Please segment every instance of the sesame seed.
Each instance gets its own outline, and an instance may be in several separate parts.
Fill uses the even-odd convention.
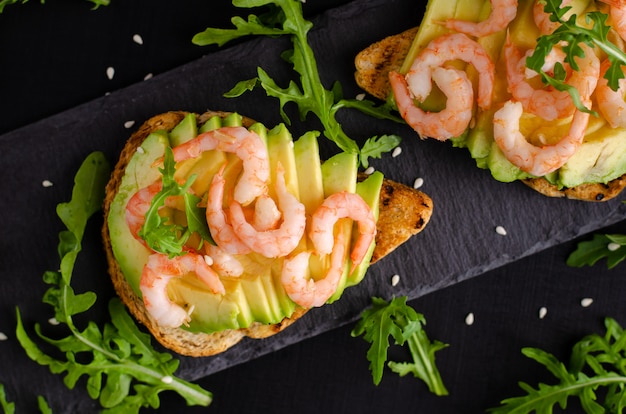
[[[111,80],[113,79],[115,73],[115,69],[112,67],[108,67],[106,70],[106,74],[108,79]]]
[[[365,174],[370,175],[375,171],[374,167],[371,167],[371,166],[367,168],[364,172]]]
[[[547,315],[547,308],[545,307],[541,307],[539,310],[539,318],[542,319]]]
[[[51,181],[47,180],[43,180],[42,182],[42,186],[48,188],[48,187],[52,187],[53,185],[53,183]]]
[[[207,255],[204,255],[204,259],[205,261],[208,266],[212,266],[214,262],[211,256]]]
[[[591,298],[583,298],[580,303],[582,307],[588,307],[593,303],[593,299]]]
[[[397,147],[393,150],[392,154],[392,158],[393,156],[394,158],[400,155],[402,151],[402,149],[401,147]]]
[[[143,41],[142,37],[138,34],[134,34],[136,35],[133,35],[133,41],[138,44],[141,45],[143,45]]]
[[[396,274],[392,276],[391,280],[391,284],[392,286],[396,286],[399,282],[400,280],[400,276],[397,274]]]
[[[53,318],[48,319],[48,323],[51,325],[55,326],[60,324],[58,320],[57,319],[53,317]]]
[[[187,313],[190,318],[191,316],[191,315],[195,309],[195,305],[192,305],[188,308]]]
[[[144,154],[145,152],[145,150],[141,147],[137,147],[136,151],[141,154]]]
[[[128,129],[128,128],[132,128],[134,126],[135,122],[135,121],[130,120],[132,121],[127,121],[124,123],[124,127]]]
[[[422,187],[424,183],[424,182],[423,178],[418,178],[420,177],[416,178],[413,184],[413,188],[416,189],[418,189]]]
[[[470,312],[466,317],[465,320],[466,325],[470,326],[473,325],[474,321],[474,314]]]
[[[365,94],[363,93],[356,95],[356,100],[361,101],[365,99]]]
[[[497,234],[504,236],[508,235],[507,234],[507,232],[505,228],[501,226],[496,226],[495,230]]]
[[[0,333],[0,341],[4,341],[8,339],[8,337],[5,333],[1,332]]]
[[[153,76],[153,74],[151,73],[149,73],[145,75],[144,80],[148,80],[152,78]]]
[[[173,382],[173,378],[170,376],[168,375],[161,378],[161,381],[166,384],[171,384]]]
[[[617,250],[621,247],[620,244],[613,242],[612,242],[607,245],[607,249],[612,252]]]

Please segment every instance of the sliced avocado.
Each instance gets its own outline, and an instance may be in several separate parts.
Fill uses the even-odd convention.
[[[276,173],[279,163],[284,170],[284,177],[287,188],[290,193],[299,198],[300,193],[298,183],[298,179],[293,148],[294,145],[292,136],[284,124],[280,124],[268,132],[267,137],[267,145],[270,162],[271,182],[276,183]],[[270,194],[273,194],[273,185],[270,189]]]
[[[199,129],[199,133],[203,133],[218,129],[222,127],[222,119],[219,115],[215,115],[211,117],[201,125]]]
[[[324,191],[318,140],[319,132],[307,132],[294,142],[294,153],[298,179],[299,186],[302,190],[300,193],[300,201],[304,204],[307,214],[312,214],[324,200]]]
[[[192,113],[188,113],[169,133],[170,138],[170,142],[173,147],[179,145],[192,139],[196,137],[198,132],[197,125],[196,115]]]

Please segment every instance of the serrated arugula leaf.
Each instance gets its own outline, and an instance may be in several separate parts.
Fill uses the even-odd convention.
[[[391,108],[387,103],[376,107],[373,102],[343,99],[340,86],[336,81],[330,89],[326,89],[320,77],[314,52],[307,42],[308,33],[314,25],[303,17],[301,0],[234,0],[233,4],[238,7],[247,8],[270,6],[270,11],[262,16],[250,15],[247,20],[235,17],[231,20],[235,28],[231,29],[208,28],[192,38],[193,43],[201,46],[214,44],[221,46],[229,41],[252,35],[275,36],[290,36],[294,48],[282,54],[283,59],[293,65],[294,70],[299,76],[299,83],[291,80],[286,87],[279,86],[267,72],[261,68],[257,68],[257,78],[239,82],[229,91],[225,93],[225,97],[236,97],[259,86],[265,90],[266,94],[279,100],[279,110],[284,122],[288,125],[292,124],[285,110],[287,103],[296,103],[299,113],[300,119],[304,120],[309,114],[314,114],[322,123],[324,136],[334,142],[342,151],[358,154],[362,165],[367,166],[369,157],[378,157],[398,145],[401,139],[397,136],[385,135],[384,145],[370,145],[361,149],[356,141],[346,134],[336,116],[340,108],[354,108],[368,115],[400,122],[405,122],[399,117],[391,114]]]
[[[568,366],[557,359],[554,355],[537,348],[522,348],[523,354],[546,367],[554,376],[558,383],[550,385],[539,383],[536,388],[522,382],[519,384],[526,395],[504,399],[500,406],[488,410],[489,412],[499,414],[551,413],[556,405],[566,410],[568,401],[572,398],[577,398],[586,413],[620,413],[626,404],[626,337],[621,327],[613,318],[605,318],[606,335],[592,334],[584,337],[573,346]]]
[[[8,401],[4,385],[0,383],[0,407],[2,407],[4,413],[7,414],[14,414],[15,412],[15,403],[11,402]]]
[[[607,260],[607,266],[610,270],[626,259],[626,235],[614,234],[595,234],[591,240],[580,242],[572,253],[568,257],[566,263],[570,266],[574,267],[593,266],[600,260],[606,258]]]
[[[367,352],[367,358],[370,362],[370,369],[372,373],[374,384],[378,385],[382,379],[384,367],[387,360],[388,349],[390,345],[389,338],[393,338],[395,343],[400,346],[407,344],[413,360],[412,362],[395,362],[391,361],[387,363],[390,369],[401,376],[411,374],[425,382],[431,392],[439,396],[448,394],[435,363],[435,352],[448,346],[438,341],[431,342],[423,328],[426,322],[424,317],[406,304],[407,296],[392,299],[389,303],[380,298],[372,298],[373,306],[363,312],[360,319],[352,331],[352,337],[361,336],[372,345]]]
[[[42,279],[51,286],[45,293],[43,300],[54,308],[56,319],[67,326],[70,335],[60,338],[52,338],[46,335],[39,324],[35,324],[35,333],[39,339],[59,350],[66,359],[58,359],[45,353],[29,335],[22,321],[20,310],[16,309],[17,318],[16,337],[30,358],[41,365],[48,366],[52,373],[64,375],[63,380],[68,389],[73,389],[81,379],[85,379],[88,396],[98,400],[106,413],[138,413],[142,407],[159,408],[159,394],[164,391],[175,391],[190,405],[209,405],[212,399],[211,393],[194,384],[182,380],[173,375],[180,364],[170,353],[156,351],[151,345],[151,336],[140,331],[118,298],[111,298],[108,308],[111,322],[100,327],[92,320],[81,330],[74,324],[73,316],[88,311],[97,300],[94,292],[75,293],[71,285],[71,272],[66,274],[56,271],[46,271]],[[110,170],[102,167],[104,160],[102,153],[94,153],[87,158],[78,171],[71,201],[57,210],[68,228],[60,237],[58,252],[62,261],[69,255],[75,261],[75,254],[81,250],[81,242],[88,219],[97,211],[94,194],[104,194],[105,180],[92,180],[99,188],[84,185],[86,177],[93,177],[96,171],[108,177]],[[67,267],[68,271],[73,269],[73,264]]]

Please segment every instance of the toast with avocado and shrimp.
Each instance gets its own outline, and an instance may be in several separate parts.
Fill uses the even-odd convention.
[[[426,194],[385,178],[378,171],[368,176],[358,172],[357,158],[354,154],[341,153],[321,162],[316,132],[306,133],[295,141],[283,124],[271,129],[235,113],[209,112],[200,115],[184,112],[168,112],[149,119],[126,142],[107,187],[104,205],[105,222],[102,231],[111,276],[116,292],[132,313],[162,345],[180,354],[191,356],[209,356],[225,351],[245,337],[264,338],[278,333],[293,323],[312,307],[337,300],[345,289],[360,282],[371,264],[381,259],[426,226],[432,214],[433,202]],[[313,242],[312,228],[322,235],[330,236],[330,242]],[[235,218],[234,209],[244,213]],[[251,193],[256,199],[245,201]],[[330,254],[321,248],[324,243]]]
[[[626,184],[626,122],[616,126],[612,114],[622,114],[616,106],[606,105],[608,95],[623,94],[623,90],[610,89],[604,75],[608,57],[601,47],[580,46],[580,51],[588,53],[573,59],[578,64],[578,71],[567,61],[572,49],[553,47],[545,61],[555,58],[552,66],[542,66],[547,77],[563,72],[565,86],[575,88],[582,105],[591,110],[591,115],[575,105],[569,92],[545,86],[537,72],[528,68],[529,61],[524,58],[531,55],[539,42],[547,39],[540,28],[542,16],[547,22],[549,16],[536,1],[503,2],[493,10],[488,0],[429,0],[422,21],[416,21],[416,27],[380,40],[360,52],[355,58],[355,78],[359,86],[368,93],[395,106],[420,138],[437,138],[450,141],[454,147],[467,148],[479,168],[488,169],[494,178],[503,182],[521,181],[543,195],[590,201],[607,201],[617,196]],[[422,124],[440,121],[447,115],[444,110],[450,101],[463,94],[461,87],[447,98],[435,83],[434,74],[442,71],[436,67],[445,67],[446,71],[455,70],[469,81],[474,101],[468,118],[462,118],[458,104],[452,111],[458,111],[446,125],[465,119],[463,127],[449,138],[432,136],[421,131]],[[462,55],[461,47],[451,50],[443,49],[442,44],[455,36],[462,36],[474,43],[471,59],[483,52],[490,58],[493,75],[490,106],[480,107],[476,98],[487,86],[481,80],[486,71],[484,65],[479,68]],[[567,4],[564,20],[575,14],[577,27],[601,23],[602,18],[615,27],[608,5],[600,1],[574,0]],[[618,55],[624,58],[624,41],[613,28],[607,28],[607,38]],[[429,95],[423,98],[421,90],[432,81],[418,77],[425,73],[433,74],[433,85]],[[476,36],[478,26],[493,26],[493,31],[485,35]],[[475,24],[474,28],[465,32],[460,26],[452,21]],[[524,108],[517,117],[511,109],[512,105],[520,105]],[[562,106],[568,110],[553,115],[554,109]],[[565,32],[578,29],[572,25],[561,28]],[[623,74],[624,65],[613,72]],[[561,4],[556,0],[549,0],[548,4]]]

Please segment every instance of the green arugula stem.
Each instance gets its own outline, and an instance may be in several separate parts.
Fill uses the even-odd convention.
[[[407,343],[414,362],[414,365],[424,372],[420,377],[425,382],[432,393],[438,396],[448,395],[448,391],[444,384],[439,370],[432,364],[427,351],[423,344],[429,339],[427,338],[419,338],[417,332],[407,339]]]

